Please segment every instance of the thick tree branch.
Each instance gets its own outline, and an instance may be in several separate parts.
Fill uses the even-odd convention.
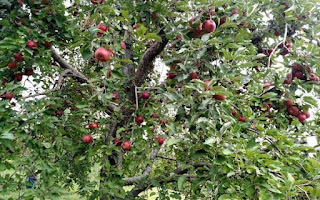
[[[165,36],[163,32],[161,38],[162,40],[163,41],[154,43],[145,53],[142,58],[139,64],[136,74],[135,73],[134,83],[136,87],[139,87],[144,83],[149,71],[152,69],[153,62],[156,57],[161,53],[167,44],[168,43],[168,39]]]

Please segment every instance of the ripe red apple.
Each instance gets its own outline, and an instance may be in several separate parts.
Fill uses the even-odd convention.
[[[93,139],[91,135],[84,135],[82,138],[82,142],[86,144],[92,143]]]
[[[291,106],[287,108],[287,111],[290,115],[297,116],[299,115],[299,109],[295,106]]]
[[[270,119],[274,118],[274,115],[270,114],[266,116]]]
[[[18,0],[17,2],[22,8],[23,4],[22,0]]]
[[[35,41],[31,40],[29,41],[28,41],[26,45],[29,49],[33,50],[37,48],[38,46],[38,45]]]
[[[145,91],[141,93],[141,98],[146,99],[147,99],[151,96],[150,95],[147,91]]]
[[[17,52],[19,53],[15,53],[14,56],[15,60],[18,62],[22,62],[24,59],[22,52]]]
[[[57,113],[58,116],[62,116],[64,112],[63,110],[58,110]]]
[[[4,97],[7,99],[11,100],[14,96],[12,93],[6,93]]]
[[[56,116],[56,114],[57,113],[53,112],[52,111],[51,116]]]
[[[50,48],[52,45],[52,43],[48,41],[46,41],[45,40],[44,45],[46,48]]]
[[[293,105],[293,100],[289,99],[285,99],[287,100],[284,100],[284,104],[288,107]]]
[[[108,27],[103,25],[101,22],[97,27],[100,31],[98,32],[97,33],[98,36],[103,36],[105,33],[106,32],[108,31]]]
[[[193,72],[190,73],[190,78],[193,79],[199,79],[199,77],[197,73]]]
[[[126,45],[124,41],[121,41],[121,48],[125,50],[126,50]]]
[[[182,39],[182,35],[178,35],[177,38],[177,40],[182,41],[183,37]]]
[[[226,17],[222,17],[220,20],[220,25],[221,25],[225,23],[226,23]]]
[[[303,114],[299,114],[297,117],[300,122],[303,123],[304,123],[304,121],[308,118]]]
[[[137,116],[136,121],[136,123],[140,125],[142,122],[143,124],[144,118],[143,116],[142,116]]]
[[[122,142],[121,141],[119,138],[115,137],[113,142],[116,146],[120,146]]]
[[[303,111],[305,112],[301,113],[305,115],[307,119],[310,117],[310,113],[307,111]]]
[[[299,64],[297,63],[293,65],[293,69],[295,72],[298,71],[302,71],[302,66]]]
[[[299,79],[303,79],[304,77],[303,73],[300,71],[298,71],[294,73],[293,76],[298,78]]]
[[[99,127],[98,122],[94,122],[89,124],[89,128],[90,130],[95,129]]]
[[[152,116],[150,117],[157,118],[160,116],[158,114],[154,113],[150,115]]]
[[[162,145],[164,143],[165,139],[161,137],[156,137],[156,139],[159,145]]]
[[[210,33],[214,31],[216,29],[216,25],[214,21],[212,20],[207,20],[203,23],[202,27],[203,31],[207,32],[205,33]]]
[[[13,61],[8,63],[8,68],[13,69],[17,67],[17,62]]]
[[[34,74],[34,70],[30,68],[29,69],[25,69],[25,75],[30,76]]]
[[[110,58],[110,56],[111,52],[105,48],[103,47],[99,47],[95,52],[95,58],[100,61],[103,62],[105,62],[109,60]]]
[[[319,82],[320,80],[320,78],[316,75],[314,73],[310,73],[310,79],[311,81],[315,81]]]
[[[232,15],[237,14],[238,14],[238,10],[236,9],[235,8],[232,12]]]
[[[154,11],[151,15],[151,19],[154,20],[156,20],[157,19],[157,15]]]
[[[274,34],[276,37],[280,36],[280,33],[277,31],[275,31]]]
[[[14,75],[17,81],[21,81],[23,77],[21,73],[18,73]]]
[[[237,113],[237,111],[236,110],[232,110],[231,113],[234,117]]]
[[[168,71],[167,76],[169,79],[174,79],[177,75],[175,73],[169,72]]]
[[[122,143],[121,146],[123,150],[130,150],[132,147],[131,143],[128,141],[126,141]]]
[[[246,122],[246,120],[244,116],[239,116],[237,119],[237,120],[242,122]]]
[[[118,93],[114,91],[115,92],[111,92],[113,93],[113,97],[112,100],[114,101],[118,99],[119,97]]]
[[[106,1],[104,0],[91,0],[89,1],[93,4],[102,4]]]
[[[170,122],[168,121],[170,120],[166,119],[164,120],[160,120],[159,124],[160,123],[161,125],[165,125]]]
[[[11,103],[12,106],[16,106],[16,103],[15,102],[11,102]]]
[[[227,97],[228,96],[217,94],[216,93],[213,97],[217,100],[225,100]]]

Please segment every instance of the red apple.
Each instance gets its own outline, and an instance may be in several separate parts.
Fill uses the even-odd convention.
[[[214,21],[212,20],[207,20],[203,23],[202,27],[203,31],[207,33],[211,33],[212,32],[216,29],[216,25]]]
[[[231,113],[234,117],[237,113],[237,111],[236,110],[232,110]]]
[[[50,48],[52,45],[52,43],[48,41],[46,41],[45,40],[44,45],[46,48]]]
[[[276,37],[280,36],[280,33],[277,31],[275,31],[274,34]]]
[[[38,46],[38,45],[35,41],[31,40],[29,41],[28,41],[26,46],[30,49],[33,50],[37,48]]]
[[[53,112],[52,111],[51,116],[56,116],[56,114],[57,113]]]
[[[150,115],[152,116],[150,117],[157,118],[160,116],[158,114],[154,113]]]
[[[294,73],[293,76],[298,78],[299,79],[303,79],[304,77],[303,73],[300,71],[298,71]]]
[[[270,114],[266,116],[270,119],[274,118],[275,117],[271,114]]]
[[[213,97],[217,100],[225,100],[227,97],[228,96],[217,94],[216,93]]]
[[[190,73],[190,78],[193,79],[199,79],[199,77],[197,73],[193,72]]]
[[[159,124],[160,123],[161,125],[165,125],[170,122],[168,121],[170,120],[166,119],[164,120],[160,120]]]
[[[220,20],[220,25],[221,25],[225,23],[226,23],[226,17],[222,17]]]
[[[126,45],[124,41],[121,41],[121,48],[125,50],[126,50]]]
[[[156,139],[159,145],[162,145],[164,143],[165,139],[161,137],[156,137]]]
[[[316,75],[314,73],[310,73],[310,79],[311,81],[315,81],[319,82],[320,80],[320,78]]]
[[[22,62],[24,59],[23,54],[20,52],[16,53],[15,52],[14,57],[17,62]]]
[[[13,61],[8,63],[8,68],[13,69],[17,67],[17,62]]]
[[[82,138],[82,142],[86,144],[88,144],[92,143],[93,139],[91,135],[84,135]]]
[[[141,98],[146,99],[147,99],[151,96],[150,95],[147,91],[145,91],[141,93]]]
[[[304,123],[304,121],[308,118],[303,114],[299,114],[297,117],[300,122],[303,123]]]
[[[157,19],[157,15],[154,11],[151,15],[151,19],[154,20],[156,20]]]
[[[103,62],[105,62],[109,60],[110,58],[110,56],[111,52],[105,48],[103,47],[99,47],[95,52],[95,58],[100,61]]]
[[[89,1],[93,4],[102,4],[106,1],[104,0],[91,0]]]
[[[18,0],[17,2],[22,8],[23,4],[22,0]]]
[[[11,93],[6,93],[4,96],[5,98],[10,100],[15,96]]]
[[[58,112],[57,110],[57,115],[60,116],[62,116],[64,112],[63,110],[59,110]]]
[[[122,143],[121,146],[123,150],[130,150],[132,147],[131,143],[128,141],[126,141]]]
[[[236,9],[235,8],[232,12],[232,15],[237,14],[238,14],[238,10]]]
[[[114,91],[113,93],[112,91],[113,95],[112,100],[114,101],[118,99],[119,97],[118,93]]]
[[[272,84],[274,83],[266,82],[263,87],[263,89],[265,89],[274,85]]]
[[[177,38],[177,40],[182,41],[183,37],[182,39],[182,35],[178,35]]]
[[[17,81],[21,81],[23,77],[21,73],[18,73],[14,75]]]
[[[310,117],[310,113],[307,111],[303,111],[305,112],[301,113],[305,115],[307,119]]]
[[[113,142],[116,146],[120,146],[122,142],[121,141],[119,138],[115,137]]]
[[[168,71],[167,76],[169,79],[174,79],[177,75],[175,73],[169,72]]]
[[[25,75],[30,76],[34,74],[34,70],[30,68],[29,69],[25,69]]]
[[[239,116],[237,119],[237,120],[242,122],[246,122],[246,120],[244,116]]]
[[[293,105],[293,100],[289,99],[285,99],[287,100],[284,100],[284,104],[288,107]]]
[[[302,71],[302,66],[299,64],[297,63],[293,65],[293,69],[295,72],[298,71]]]
[[[15,102],[11,102],[11,103],[12,106],[16,106],[16,103]]]
[[[287,108],[287,111],[290,115],[297,116],[299,115],[299,109],[295,106],[291,106]]]
[[[98,128],[99,124],[98,126],[98,122],[94,122],[89,124],[89,128],[90,130]]]
[[[140,125],[142,122],[143,124],[144,118],[143,116],[142,116],[137,116],[136,121],[136,123]]]

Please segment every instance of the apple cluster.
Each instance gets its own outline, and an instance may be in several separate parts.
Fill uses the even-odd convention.
[[[295,77],[301,80],[310,81],[314,81],[319,82],[320,80],[320,78],[315,74],[313,72],[310,67],[301,65],[297,63],[295,63],[292,68],[292,72],[288,74],[287,75],[286,79],[284,80],[284,84],[291,84],[293,80]]]
[[[304,111],[300,110],[297,106],[293,105],[294,102],[290,99],[286,99],[285,101],[284,99],[284,104],[287,108],[286,110],[289,115],[297,117],[300,122],[302,123],[306,122],[304,121],[310,117],[310,113],[308,111]],[[289,119],[290,121],[293,119]]]

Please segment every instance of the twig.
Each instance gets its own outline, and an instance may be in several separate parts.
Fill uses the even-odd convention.
[[[8,178],[0,187],[0,192],[4,187],[15,174],[19,171],[20,171],[20,170],[22,166],[21,164],[19,167],[19,168],[16,169]]]
[[[25,99],[29,98],[43,95],[57,91],[61,89],[63,81],[65,76],[67,76],[67,74],[73,72],[69,69],[64,70],[62,73],[61,73],[59,77],[57,86],[52,89],[50,89],[50,90],[35,94],[23,97],[20,99]]]
[[[288,28],[288,26],[286,22],[285,27],[284,37],[283,41],[279,42],[273,49],[268,58],[268,62],[267,67],[270,67],[271,62],[271,58],[274,53],[277,49],[280,44],[283,43],[284,48],[285,46],[286,39]]]
[[[135,97],[136,105],[136,109],[137,111],[139,107],[138,103],[138,100],[137,87],[135,87]]]
[[[156,158],[159,158],[168,160],[175,161],[176,163],[177,160],[173,158],[166,157],[157,155]]]
[[[307,192],[304,190],[299,186],[296,187],[301,190],[303,192],[304,192],[308,200],[311,200]]]

